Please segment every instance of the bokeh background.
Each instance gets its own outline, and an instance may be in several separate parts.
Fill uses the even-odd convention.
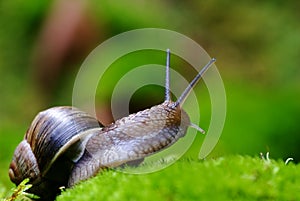
[[[253,0],[241,1],[218,0],[204,1],[193,0],[187,1],[137,1],[81,1],[67,0],[45,1],[21,0],[9,1],[0,1],[0,156],[0,185],[4,185],[8,189],[13,186],[8,179],[8,167],[15,148],[22,138],[35,115],[40,111],[51,106],[72,104],[72,89],[76,74],[85,57],[100,43],[115,35],[131,29],[154,27],[168,29],[185,34],[200,44],[212,56],[218,58],[217,65],[223,79],[227,94],[227,118],[223,133],[219,142],[210,157],[215,157],[234,154],[242,154],[257,155],[261,152],[270,152],[271,158],[282,159],[293,157],[297,163],[300,159],[300,125],[299,121],[300,109],[300,50],[299,1],[283,1],[277,0],[257,1]],[[107,88],[97,92],[97,115],[104,124],[111,122],[109,107],[109,100],[114,83],[127,71],[111,70],[103,82],[107,82]],[[163,101],[163,88],[155,86],[149,86],[138,91],[132,99],[130,108],[133,112]],[[133,66],[151,63],[165,64],[165,53],[153,51],[134,52],[123,61],[118,61],[116,65],[125,66],[129,69]],[[208,96],[204,84],[195,87],[201,101],[201,126],[206,129],[209,123],[210,109]],[[173,64],[190,80],[197,72],[182,70],[189,67],[184,61],[174,59]],[[203,138],[199,136],[186,156],[196,158]],[[146,102],[142,97],[149,97]]]

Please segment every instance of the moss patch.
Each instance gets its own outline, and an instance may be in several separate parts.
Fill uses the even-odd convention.
[[[203,161],[189,160],[185,159],[178,161],[173,165],[161,171],[149,174],[137,175],[127,174],[117,171],[106,171],[96,177],[78,185],[75,188],[66,190],[56,199],[60,201],[69,200],[104,200],[108,201],[123,200],[141,200],[145,201],[160,200],[176,201],[193,200],[288,200],[300,200],[300,194],[295,192],[300,192],[300,166],[292,163],[285,165],[283,161],[264,160],[258,157],[255,158],[246,156],[232,156],[223,158],[211,159]]]

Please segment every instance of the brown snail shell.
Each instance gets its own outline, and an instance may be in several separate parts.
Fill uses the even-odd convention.
[[[47,197],[51,197],[56,194],[56,192],[60,186],[66,186],[70,172],[74,164],[83,153],[84,149],[84,144],[89,136],[85,135],[83,136],[79,135],[84,131],[93,128],[99,128],[100,124],[97,120],[86,113],[71,107],[54,107],[39,113],[33,121],[26,133],[25,138],[17,147],[10,165],[9,174],[10,179],[17,185],[26,178],[30,178],[30,182],[34,185],[28,191],[43,198]]]

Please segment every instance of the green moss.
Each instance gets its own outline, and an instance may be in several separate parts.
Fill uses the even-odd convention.
[[[117,171],[106,171],[96,177],[78,185],[74,188],[65,191],[56,199],[60,201],[67,200],[104,200],[108,201],[113,200],[146,200],[167,200],[171,201],[196,200],[233,200],[300,200],[300,195],[296,193],[300,191],[300,166],[292,163],[285,165],[283,161],[264,160],[257,158],[238,156],[225,157],[227,158],[209,159],[204,161],[186,160],[180,160],[173,165],[161,171],[149,174],[137,175],[127,174]]]

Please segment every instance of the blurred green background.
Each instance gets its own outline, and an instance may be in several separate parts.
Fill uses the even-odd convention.
[[[1,96],[0,111],[0,182],[8,188],[12,186],[7,176],[8,167],[15,148],[22,138],[35,115],[40,111],[55,105],[72,105],[72,85],[78,69],[89,52],[103,41],[119,33],[136,28],[154,27],[168,29],[182,33],[196,41],[213,57],[218,58],[217,65],[224,82],[227,94],[227,118],[223,133],[211,157],[232,154],[246,154],[255,155],[269,151],[272,158],[282,158],[293,157],[296,161],[300,161],[300,126],[299,122],[300,106],[300,49],[299,2],[274,0],[262,1],[244,1],[240,2],[224,0],[200,1],[196,0],[184,1],[75,1],[68,0],[46,1],[16,1],[0,1],[0,92]],[[163,88],[146,87],[132,99],[132,112],[163,101]],[[133,61],[137,64],[149,64],[149,58],[160,64],[165,64],[165,53],[148,51],[143,53],[134,53],[124,65],[131,66]],[[203,104],[201,108],[201,123],[203,128],[207,129],[209,122],[209,99],[204,86],[200,84],[196,89]],[[108,123],[112,120],[105,116],[108,112],[104,105],[108,102],[112,87],[107,87],[106,91],[99,92],[98,116],[101,121]],[[196,159],[203,137],[199,136],[188,154]],[[121,74],[113,70],[108,76],[108,86],[112,86]],[[174,66],[184,69],[187,64],[179,60]],[[149,96],[154,97],[147,102],[138,97]],[[196,72],[191,72],[186,75],[190,80]]]

